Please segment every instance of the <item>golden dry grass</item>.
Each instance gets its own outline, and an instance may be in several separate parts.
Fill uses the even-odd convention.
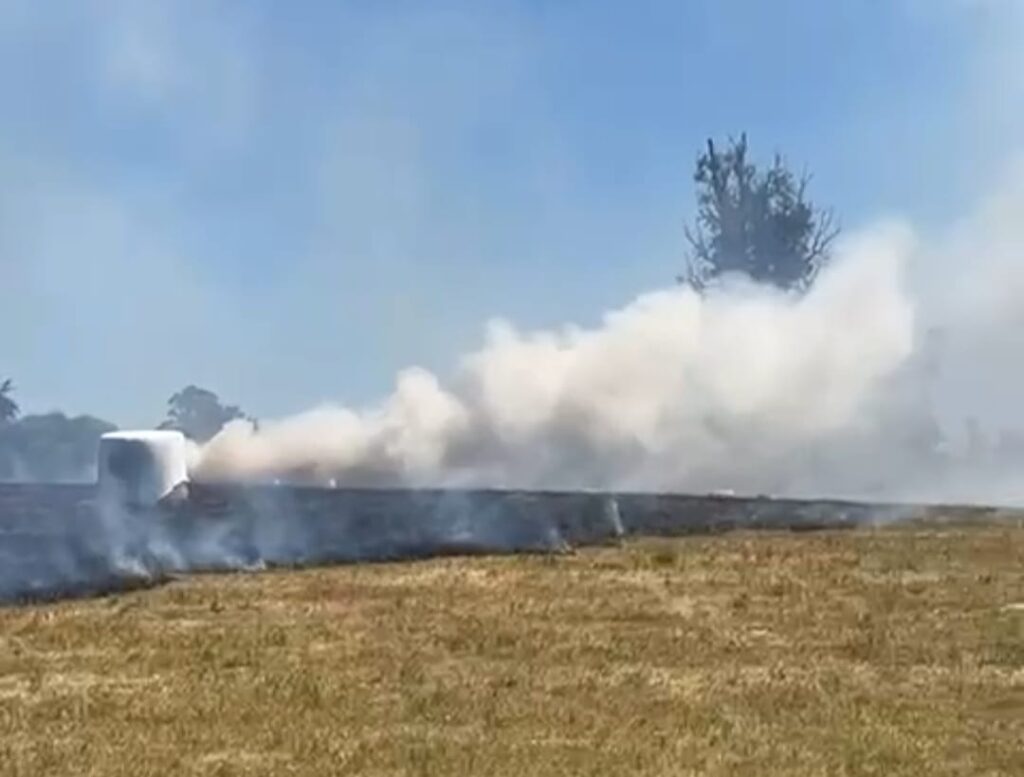
[[[622,548],[585,550],[567,557],[478,558],[253,575],[207,576],[117,597],[0,611],[0,775],[336,774],[411,775],[1017,775],[1024,774],[1024,528],[989,526],[799,534],[742,534],[630,543]]]

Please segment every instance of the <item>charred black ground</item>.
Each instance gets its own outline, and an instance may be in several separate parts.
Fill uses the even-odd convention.
[[[672,536],[742,529],[806,530],[848,528],[903,520],[964,521],[1006,518],[1020,521],[1024,512],[982,507],[875,504],[830,500],[803,500],[662,494],[633,494],[568,492],[326,489],[272,486],[195,485],[157,509],[101,508],[92,486],[0,485],[0,600],[7,603],[98,594],[124,588],[156,584],[176,573],[416,559],[442,555],[556,552],[613,541],[624,536]]]

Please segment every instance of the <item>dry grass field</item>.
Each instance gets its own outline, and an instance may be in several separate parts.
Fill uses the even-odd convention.
[[[1004,526],[946,527],[826,533],[745,533],[628,543],[620,548],[586,549],[569,556],[453,559],[252,575],[206,576],[102,599],[0,610],[0,775],[537,775],[1024,775],[1024,528]]]

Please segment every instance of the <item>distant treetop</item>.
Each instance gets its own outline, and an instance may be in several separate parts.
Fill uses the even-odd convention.
[[[776,154],[772,166],[762,171],[748,159],[747,137],[744,133],[738,141],[731,139],[726,149],[721,151],[709,138],[706,151],[698,156],[694,178],[697,188],[698,212],[695,225],[685,231],[692,250],[688,270],[680,279],[700,290],[713,280],[729,273],[741,273],[760,283],[768,283],[786,290],[806,290],[830,257],[830,249],[839,232],[831,211],[818,209],[805,197],[810,175],[795,176],[787,167],[783,158]]]
[[[173,395],[168,401],[168,417],[158,428],[182,431],[188,438],[201,443],[209,441],[230,421],[247,417],[238,406],[223,404],[214,392],[194,385],[190,385]]]

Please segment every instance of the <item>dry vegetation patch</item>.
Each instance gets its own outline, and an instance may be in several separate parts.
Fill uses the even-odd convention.
[[[0,775],[328,774],[577,774],[1020,775],[1024,767],[1024,529],[1007,526],[953,527],[812,534],[743,534],[639,542],[565,556],[455,559],[251,575],[207,576],[104,599],[0,610]]]

